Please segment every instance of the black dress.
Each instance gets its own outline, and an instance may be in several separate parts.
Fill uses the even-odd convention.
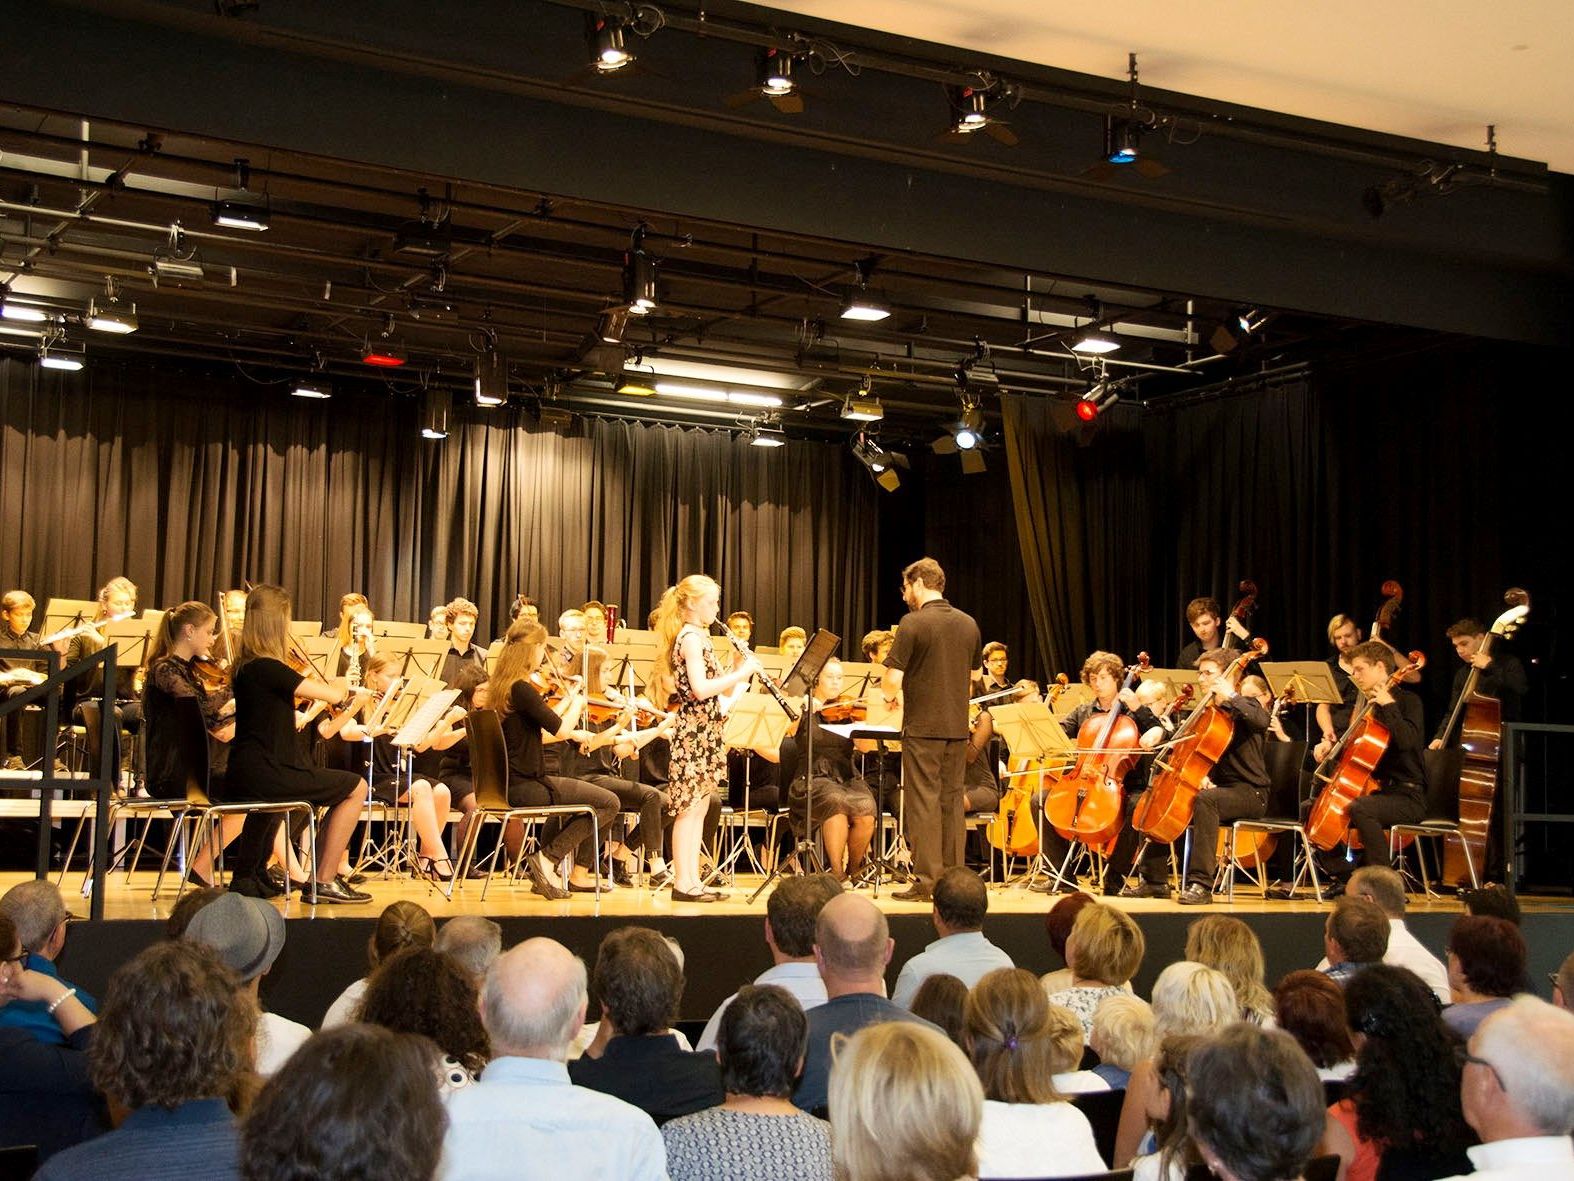
[[[151,797],[162,799],[185,798],[186,777],[176,733],[175,701],[182,698],[192,698],[197,702],[205,727],[209,732],[209,791],[222,797],[229,750],[229,745],[211,737],[211,733],[226,723],[220,712],[229,696],[221,692],[210,694],[198,678],[189,661],[171,655],[154,662],[148,669],[143,692],[144,740],[147,791]]]

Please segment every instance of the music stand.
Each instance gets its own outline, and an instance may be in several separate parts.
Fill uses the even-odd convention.
[[[322,621],[312,621],[292,620],[289,626],[289,634],[299,641],[305,641],[322,637]],[[336,630],[329,638],[336,638]]]
[[[717,874],[730,869],[749,843],[747,818],[750,810],[752,775],[746,753],[760,749],[779,750],[790,721],[774,700],[765,693],[745,692],[733,702],[724,720],[723,741],[728,748],[746,751],[743,815],[743,835],[741,844],[735,840],[734,845],[716,867]],[[750,858],[761,873],[765,870],[750,854]]]
[[[388,637],[379,646],[379,653],[385,652],[402,659],[404,663],[401,675],[438,678],[451,646],[450,640],[411,639]]]
[[[1080,682],[1068,686],[1060,692],[1051,708],[1053,716],[1060,720],[1068,716],[1080,706],[1094,699],[1094,694],[1090,687]]]
[[[994,706],[990,712],[995,731],[1005,741],[1011,758],[1044,759],[1061,756],[1068,763],[1074,759],[1076,743],[1066,735],[1061,723],[1044,703],[1031,701],[1015,704]],[[1039,850],[1028,878],[1030,884],[1042,868],[1048,868],[1043,853],[1043,829],[1048,802],[1039,809]],[[1047,870],[1053,879],[1063,879],[1063,866]],[[1043,768],[1014,774],[1042,774]]]
[[[55,634],[86,622],[98,612],[97,600],[80,600],[60,598],[52,598],[47,602],[39,629],[42,644],[47,645]]]
[[[400,640],[427,639],[429,630],[427,624],[397,621],[374,620],[372,636],[376,639],[392,638]]]
[[[1275,699],[1292,692],[1294,703],[1306,706],[1305,729],[1309,745],[1313,733],[1312,708],[1320,704],[1337,705],[1343,701],[1328,664],[1321,661],[1295,661],[1291,662],[1260,662],[1257,669],[1267,682]]]

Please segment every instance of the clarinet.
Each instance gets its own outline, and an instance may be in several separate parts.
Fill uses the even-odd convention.
[[[799,716],[797,712],[790,704],[778,685],[762,671],[758,671],[755,675],[783,710],[790,721],[797,721]],[[728,630],[723,633],[735,649],[746,657],[752,655],[748,647]]]

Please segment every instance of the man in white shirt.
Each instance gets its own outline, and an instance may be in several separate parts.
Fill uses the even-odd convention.
[[[793,996],[805,1011],[824,1003],[828,996],[814,956],[815,930],[819,912],[827,902],[841,892],[841,887],[829,874],[782,878],[768,898],[764,937],[773,959],[773,966],[755,978],[754,985],[777,985]],[[720,1005],[708,1022],[696,1046],[698,1051],[713,1051],[716,1047],[722,1016],[735,997],[735,993]]]
[[[557,1179],[570,1176],[579,1181],[668,1181],[663,1139],[648,1115],[617,1098],[571,1084],[565,1063],[569,1042],[585,1021],[588,977],[583,962],[554,940],[534,937],[500,956],[488,970],[481,998],[482,1017],[495,1055],[475,1084],[448,1095],[449,1124],[440,1176],[446,1181]]]
[[[988,904],[987,886],[978,875],[965,867],[953,867],[941,875],[934,886],[932,922],[939,938],[907,962],[900,971],[892,999],[898,1005],[908,1008],[921,983],[931,975],[948,974],[957,977],[970,989],[989,971],[1015,966],[1008,955],[984,937],[982,927]]]
[[[1461,1100],[1464,1117],[1483,1142],[1466,1150],[1476,1170],[1467,1176],[1474,1181],[1538,1181],[1574,1177],[1574,1145],[1569,1138],[1574,1129],[1574,1014],[1524,993],[1486,1018],[1471,1038],[1461,1078]]]
[[[1382,962],[1412,971],[1433,991],[1443,1006],[1452,1003],[1446,967],[1439,958],[1426,949],[1406,927],[1404,916],[1407,900],[1402,878],[1396,871],[1384,866],[1367,866],[1356,869],[1346,885],[1346,897],[1363,897],[1377,904],[1389,918],[1389,940]],[[1326,970],[1330,962],[1325,958],[1318,966],[1318,970]]]

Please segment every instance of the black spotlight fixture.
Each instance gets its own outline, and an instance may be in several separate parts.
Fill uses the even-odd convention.
[[[591,51],[591,67],[596,71],[603,74],[616,72],[632,64],[635,58],[627,43],[627,25],[623,19],[616,16],[586,13],[587,38]]]
[[[644,316],[655,310],[659,305],[657,286],[656,261],[644,250],[644,241],[647,228],[642,222],[633,232],[629,249],[624,258],[624,286],[625,306],[630,314]]]
[[[1092,423],[1106,410],[1119,401],[1120,394],[1113,384],[1101,378],[1082,395],[1075,407],[1077,417],[1085,423]]]
[[[1104,125],[1104,141],[1103,158],[1108,164],[1123,165],[1136,163],[1140,156],[1140,139],[1143,129],[1142,125],[1131,119],[1106,114]]]

